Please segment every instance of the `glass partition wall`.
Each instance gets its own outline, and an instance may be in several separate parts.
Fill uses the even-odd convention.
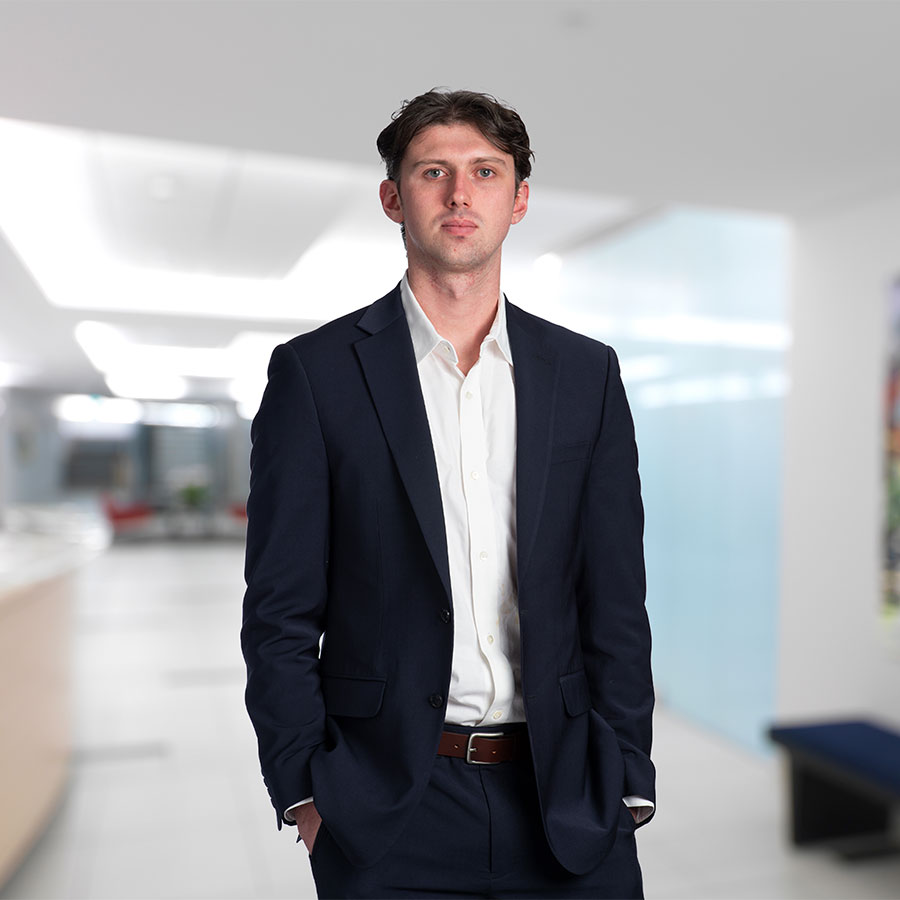
[[[673,209],[645,217],[605,238],[537,261],[528,308],[612,345],[618,353],[635,420],[646,513],[648,604],[654,630],[654,663],[659,699],[669,707],[759,750],[774,710],[779,556],[779,525],[783,399],[788,387],[786,356],[790,342],[787,312],[789,229],[781,219],[692,209]]]

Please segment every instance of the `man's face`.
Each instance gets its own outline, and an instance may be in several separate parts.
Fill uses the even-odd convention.
[[[511,225],[521,220],[527,210],[528,186],[524,181],[516,190],[513,156],[496,148],[474,125],[457,124],[429,126],[418,133],[408,146],[402,162],[398,181],[382,181],[380,193],[384,211],[393,221],[404,224],[409,264],[428,270],[434,274],[475,273],[499,264],[502,243]]]

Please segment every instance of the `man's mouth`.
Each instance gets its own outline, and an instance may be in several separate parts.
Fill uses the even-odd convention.
[[[473,221],[466,219],[450,219],[441,224],[442,229],[453,235],[467,235],[472,233],[477,229],[477,225]]]

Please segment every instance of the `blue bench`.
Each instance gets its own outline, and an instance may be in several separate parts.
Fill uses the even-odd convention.
[[[794,845],[827,843],[846,856],[858,856],[898,848],[891,834],[892,810],[900,805],[900,734],[871,722],[861,720],[772,727],[768,735],[788,753],[790,765],[791,817],[791,835]]]

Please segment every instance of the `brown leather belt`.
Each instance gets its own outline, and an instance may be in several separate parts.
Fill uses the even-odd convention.
[[[442,732],[437,751],[438,755],[460,758],[471,764],[494,764],[522,758],[527,741],[525,733],[477,732],[468,735],[451,732]]]

